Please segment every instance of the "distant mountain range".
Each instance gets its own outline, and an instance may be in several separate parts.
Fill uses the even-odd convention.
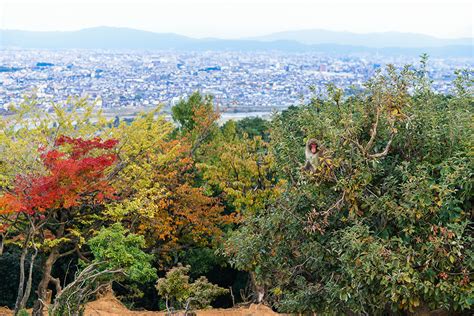
[[[435,57],[473,57],[473,38],[447,39],[442,39],[420,34],[390,32],[361,34],[320,30],[307,30],[276,33],[258,37],[234,40],[209,38],[205,39],[197,39],[171,33],[158,33],[126,28],[104,27],[96,27],[76,31],[58,32],[41,32],[10,30],[0,30],[0,49],[15,48],[30,49],[34,48],[47,49],[128,49],[151,50],[226,50],[249,51],[270,50],[290,52],[317,52],[339,54],[362,53],[378,53],[384,55],[406,55],[413,56],[425,53]]]
[[[312,30],[307,30],[280,32],[258,37],[250,38],[254,40],[265,41],[292,40],[308,45],[323,44],[334,44],[360,46],[375,48],[397,47],[402,48],[435,47],[465,45],[472,46],[474,38],[443,39],[421,34],[411,33],[389,32],[371,33],[361,34],[349,32],[341,32],[315,29]]]

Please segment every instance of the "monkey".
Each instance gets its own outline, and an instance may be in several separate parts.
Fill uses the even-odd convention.
[[[318,143],[316,139],[311,138],[307,141],[305,151],[305,156],[306,160],[304,168],[304,170],[310,171],[310,172],[314,173],[319,165],[320,161],[320,157],[322,149],[320,145]]]
[[[336,179],[334,171],[335,163],[332,157],[332,153],[328,150],[315,139],[309,139],[306,144],[305,153],[306,161],[303,170],[308,171],[318,179],[322,181],[327,181]]]

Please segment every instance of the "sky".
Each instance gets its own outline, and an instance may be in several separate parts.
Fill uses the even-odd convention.
[[[331,0],[208,0],[203,1],[195,0],[42,0],[0,0],[0,29],[13,29],[43,31],[58,31],[77,30],[90,27],[103,26],[127,27],[150,31],[176,33],[193,37],[243,38],[290,30],[313,29],[322,29],[360,33],[394,31],[426,34],[443,38],[473,37],[473,21],[474,1],[444,0],[373,0],[367,1]]]

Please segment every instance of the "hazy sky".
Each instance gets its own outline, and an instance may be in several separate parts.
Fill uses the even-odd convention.
[[[373,32],[394,31],[422,33],[445,38],[473,36],[473,1],[402,0],[345,1],[339,0],[328,1],[308,0],[209,0],[205,1],[193,0],[146,0],[38,0],[34,1],[16,0],[0,0],[0,29],[47,30],[73,30],[96,26],[123,26],[159,32],[171,32],[196,37],[210,37],[233,38],[261,35],[279,31],[318,28],[333,30],[359,32]]]

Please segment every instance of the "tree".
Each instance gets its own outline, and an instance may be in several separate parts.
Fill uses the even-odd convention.
[[[255,136],[251,138],[245,133],[239,136],[237,128],[239,124],[229,120],[221,129],[210,144],[204,149],[204,162],[197,165],[203,172],[203,177],[207,184],[214,187],[218,193],[222,192],[221,197],[226,202],[241,215],[254,214],[270,205],[280,194],[284,181],[277,179],[274,158],[269,147],[269,143],[263,140],[261,136]]]
[[[259,136],[264,140],[268,142],[269,140],[269,122],[266,120],[259,117],[245,117],[237,122],[237,131],[241,137],[245,134],[251,139],[257,136]],[[231,122],[233,121],[228,121]]]
[[[213,191],[225,202],[228,209],[238,216],[241,222],[245,223],[247,219],[263,212],[276,201],[284,189],[285,181],[277,176],[275,158],[267,141],[263,140],[261,136],[256,135],[251,138],[240,129],[248,124],[246,123],[239,128],[239,123],[228,121],[214,136],[213,141],[204,147],[202,157],[203,163],[198,164],[209,190]],[[257,297],[261,297],[262,289],[252,270],[250,272],[250,279],[251,285],[255,290]],[[266,133],[263,129],[261,133]]]
[[[85,267],[76,273],[76,277],[74,281],[67,285],[55,299],[54,303],[50,310],[51,316],[62,315],[79,315],[83,312],[85,303],[96,293],[108,285],[113,281],[122,281],[126,279],[137,282],[142,283],[156,278],[156,270],[150,265],[154,255],[146,254],[142,249],[145,245],[144,237],[129,233],[120,223],[116,223],[108,228],[102,228],[97,235],[90,239],[87,243],[95,258],[88,264],[82,263]]]
[[[198,142],[206,137],[208,130],[216,121],[209,118],[216,116],[212,113],[196,111],[193,115],[194,129],[172,136],[172,125],[161,116],[157,118],[151,113],[138,117],[129,125],[122,125],[116,133],[116,137],[130,139],[120,150],[119,159],[124,165],[116,175],[117,180],[114,185],[121,194],[121,200],[109,205],[107,213],[115,220],[130,223],[131,230],[144,236],[148,247],[160,255],[160,262],[165,263],[177,260],[179,252],[195,246],[203,246],[217,243],[222,234],[222,226],[233,221],[232,217],[224,214],[219,200],[206,194],[203,188],[197,185],[194,157],[194,152],[199,146]]]
[[[210,307],[210,303],[217,297],[228,293],[228,290],[220,287],[209,282],[206,278],[202,276],[192,283],[189,283],[189,278],[188,274],[191,267],[178,265],[167,272],[166,277],[158,279],[156,286],[159,295],[163,296],[165,298],[167,311],[170,312],[177,308],[183,308],[186,316],[190,309],[205,308]]]
[[[189,131],[195,129],[197,124],[195,113],[202,109],[207,112],[213,112],[213,98],[209,95],[203,96],[197,91],[190,95],[188,99],[181,99],[177,104],[172,107],[172,117],[174,121],[178,124],[179,128],[182,132]]]
[[[205,143],[211,141],[213,135],[217,129],[217,121],[221,115],[216,108],[214,110],[213,99],[210,95],[203,96],[196,90],[188,99],[179,101],[179,103],[172,107],[172,118],[178,126],[177,133],[177,137],[182,139],[183,142],[190,144],[191,148],[191,155],[194,157],[198,156],[197,150]]]
[[[100,212],[100,207],[106,199],[114,199],[114,191],[106,178],[106,170],[115,163],[116,157],[111,151],[118,142],[112,139],[103,141],[99,138],[89,140],[59,136],[55,141],[53,149],[40,148],[41,153],[40,157],[44,169],[43,173],[20,174],[16,177],[13,187],[0,197],[0,212],[5,215],[17,218],[21,216],[27,219],[27,224],[19,234],[24,238],[22,260],[20,268],[23,272],[24,258],[29,247],[33,247],[35,251],[30,264],[30,271],[25,293],[23,293],[23,279],[20,284],[16,310],[23,308],[28,298],[31,285],[31,271],[36,254],[38,250],[47,255],[43,268],[43,276],[38,288],[38,299],[35,310],[40,314],[49,284],[53,281],[59,294],[61,290],[60,281],[51,275],[54,263],[60,258],[76,252],[85,240],[80,228],[95,222]]]
[[[44,112],[34,97],[29,97],[19,104],[8,109],[13,113],[0,121],[0,196],[11,191],[18,181],[18,177],[22,175],[24,182],[27,177],[36,175],[41,176],[46,172],[41,155],[53,147],[59,135],[67,135],[78,138],[82,137],[89,138],[96,136],[101,129],[106,125],[106,121],[99,111],[94,111],[94,104],[88,104],[85,99],[69,99],[62,103],[53,103],[50,111]],[[30,267],[34,266],[37,250],[37,239],[33,238],[38,232],[35,227],[36,223],[32,215],[27,213],[6,211],[0,214],[0,256],[3,252],[5,245],[19,246],[22,250],[20,257],[20,285],[18,291],[16,312],[19,304],[23,306],[29,295],[33,270],[29,269],[25,274],[25,264],[29,252],[31,252]],[[34,150],[41,147],[45,150]],[[26,284],[23,283],[26,276],[27,278]]]
[[[289,181],[280,197],[265,210],[248,219],[228,240],[226,249],[232,263],[238,268],[253,272],[265,289],[266,300],[283,312],[354,313],[381,314],[389,309],[411,313],[421,308],[455,310],[469,310],[473,305],[472,294],[474,287],[471,277],[474,266],[472,246],[472,161],[469,157],[473,94],[445,98],[414,87],[419,84],[419,77],[408,68],[398,71],[390,66],[385,73],[378,74],[368,82],[364,93],[348,97],[338,96],[338,102],[332,99],[313,99],[310,104],[292,109],[275,117],[272,122],[271,142],[279,175]],[[328,162],[311,175],[301,171],[303,147],[307,138],[317,138],[328,150]]]
[[[233,219],[223,214],[218,199],[208,196],[196,181],[194,158],[195,152],[214,127],[217,114],[204,108],[195,111],[193,119],[196,123],[193,130],[172,134],[173,125],[164,119],[159,107],[145,114],[139,114],[132,122],[124,121],[113,124],[104,119],[94,107],[80,100],[61,105],[53,105],[54,113],[41,114],[33,99],[26,101],[13,110],[15,114],[1,121],[0,167],[7,172],[0,174],[2,203],[0,230],[1,241],[0,246],[2,252],[4,245],[15,244],[22,248],[20,263],[20,282],[17,305],[21,307],[30,294],[32,270],[25,271],[26,261],[34,261],[37,254],[43,261],[43,277],[38,290],[40,300],[44,300],[49,284],[55,285],[57,296],[65,280],[51,276],[56,260],[68,256],[88,261],[89,253],[82,245],[102,226],[109,225],[111,221],[123,221],[124,226],[144,236],[147,244],[147,250],[157,252],[162,263],[177,259],[179,252],[195,245],[200,247],[210,244],[215,244],[222,233],[221,227]],[[35,310],[39,314],[42,306],[37,302]],[[113,138],[104,142],[98,137]],[[30,119],[38,123],[31,126]],[[29,149],[40,148],[38,152]]]

